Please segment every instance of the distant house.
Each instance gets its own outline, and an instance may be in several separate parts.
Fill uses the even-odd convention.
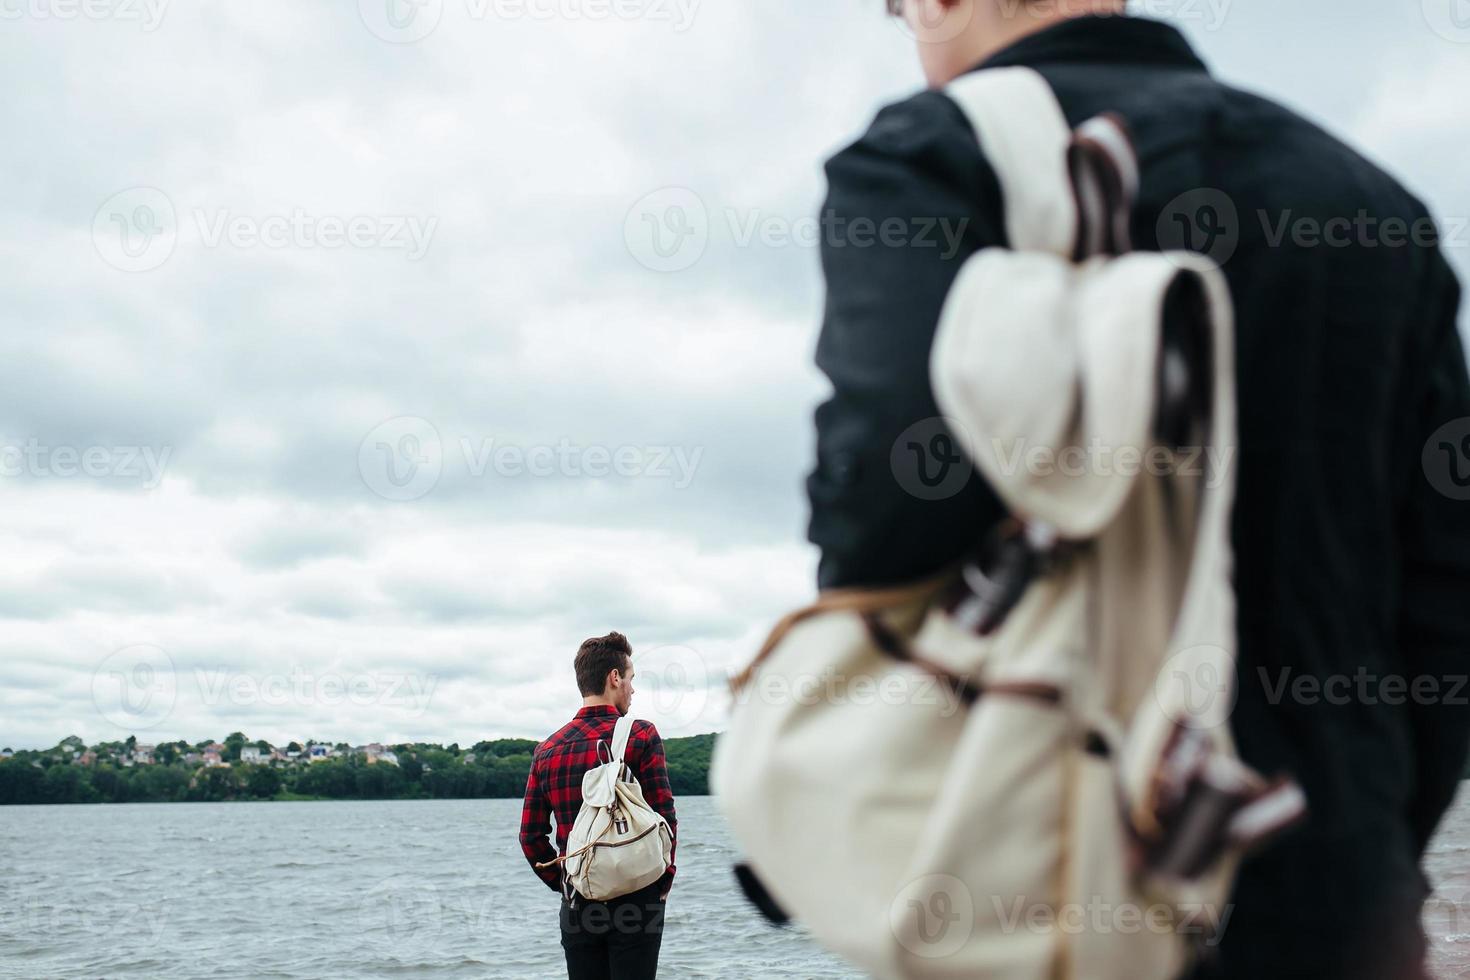
[[[240,761],[247,763],[259,764],[263,758],[262,750],[258,746],[252,745],[246,745],[241,748]]]
[[[12,750],[8,749],[0,749],[0,759],[7,759],[12,758],[13,754]]]
[[[368,764],[374,764],[381,761],[394,765],[398,765],[398,760],[395,753],[380,743],[369,743],[360,750]]]
[[[91,750],[86,750],[77,760],[79,764],[86,766],[92,766],[96,764],[97,756],[95,752]]]
[[[219,767],[225,765],[221,753],[211,748],[206,748],[202,755],[203,765],[207,767]]]
[[[153,754],[155,750],[155,745],[144,745],[140,744],[135,746],[132,755],[132,760],[135,764],[146,765],[153,764]]]
[[[475,763],[477,757],[475,752],[468,752],[463,757],[463,762],[466,764],[471,764]]]
[[[201,760],[201,756],[199,752],[187,752],[183,757],[183,761],[187,764],[193,765],[199,763]]]
[[[371,743],[358,750],[363,756],[367,764],[374,764],[382,762],[397,766],[399,764],[396,754],[381,743]]]
[[[332,749],[326,745],[315,744],[308,747],[307,752],[308,759],[312,762],[327,760],[332,753]]]

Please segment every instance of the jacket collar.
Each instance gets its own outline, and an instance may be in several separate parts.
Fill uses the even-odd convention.
[[[575,718],[579,719],[602,716],[618,716],[617,709],[611,705],[585,705],[578,709]]]
[[[1090,15],[1069,19],[1022,38],[988,57],[973,69],[1060,63],[1099,62],[1144,64],[1208,70],[1178,29],[1163,22],[1124,15]]]

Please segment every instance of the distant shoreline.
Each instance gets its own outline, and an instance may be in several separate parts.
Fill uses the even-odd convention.
[[[0,805],[204,802],[296,802],[443,799],[518,799],[523,796],[537,742],[529,739],[500,739],[480,742],[468,749],[429,743],[366,744],[358,746],[309,740],[280,747],[234,732],[221,741],[142,743],[135,738],[89,746],[73,735],[47,750],[0,750]],[[708,795],[708,772],[716,735],[709,734],[662,740],[670,784],[675,796]]]
[[[483,797],[405,797],[376,799],[284,796],[267,798],[238,798],[226,800],[150,800],[71,802],[36,802],[32,803],[0,802],[0,806],[52,806],[57,807],[78,806],[171,805],[210,805],[218,803],[241,804],[331,803],[453,802],[476,801],[482,802],[501,799],[520,800],[521,796]],[[714,795],[706,791],[676,794],[676,798],[707,797]]]

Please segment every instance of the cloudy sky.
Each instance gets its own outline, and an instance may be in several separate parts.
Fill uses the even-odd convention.
[[[639,711],[672,736],[721,728],[723,676],[746,659],[775,616],[809,597],[816,558],[803,539],[810,410],[824,390],[811,364],[821,290],[809,223],[822,194],[821,159],[860,132],[876,109],[921,85],[910,41],[870,0],[332,0],[199,4],[143,0],[1,0],[0,280],[6,348],[0,382],[0,746],[50,746],[62,737],[196,740],[242,729],[253,737],[459,741],[547,734],[578,705],[569,659],[581,638],[617,627],[638,647]],[[1280,99],[1354,140],[1434,206],[1466,271],[1470,1],[1447,0],[1154,0],[1140,11],[1179,23],[1222,76]]]

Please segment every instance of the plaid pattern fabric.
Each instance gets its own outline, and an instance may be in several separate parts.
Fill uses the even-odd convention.
[[[550,861],[566,851],[567,840],[582,803],[582,779],[586,771],[606,761],[598,759],[598,740],[610,744],[619,713],[611,705],[593,705],[580,708],[571,722],[540,743],[535,750],[524,799],[520,835],[521,848],[538,876],[552,889],[561,892],[561,865],[535,869],[535,864]],[[623,759],[635,776],[649,805],[667,820],[672,833],[677,834],[674,802],[666,767],[662,741],[653,723],[640,719],[633,724]],[[671,885],[675,870],[672,852],[670,864],[661,883],[663,892]],[[549,841],[553,812],[556,824],[556,846]]]

